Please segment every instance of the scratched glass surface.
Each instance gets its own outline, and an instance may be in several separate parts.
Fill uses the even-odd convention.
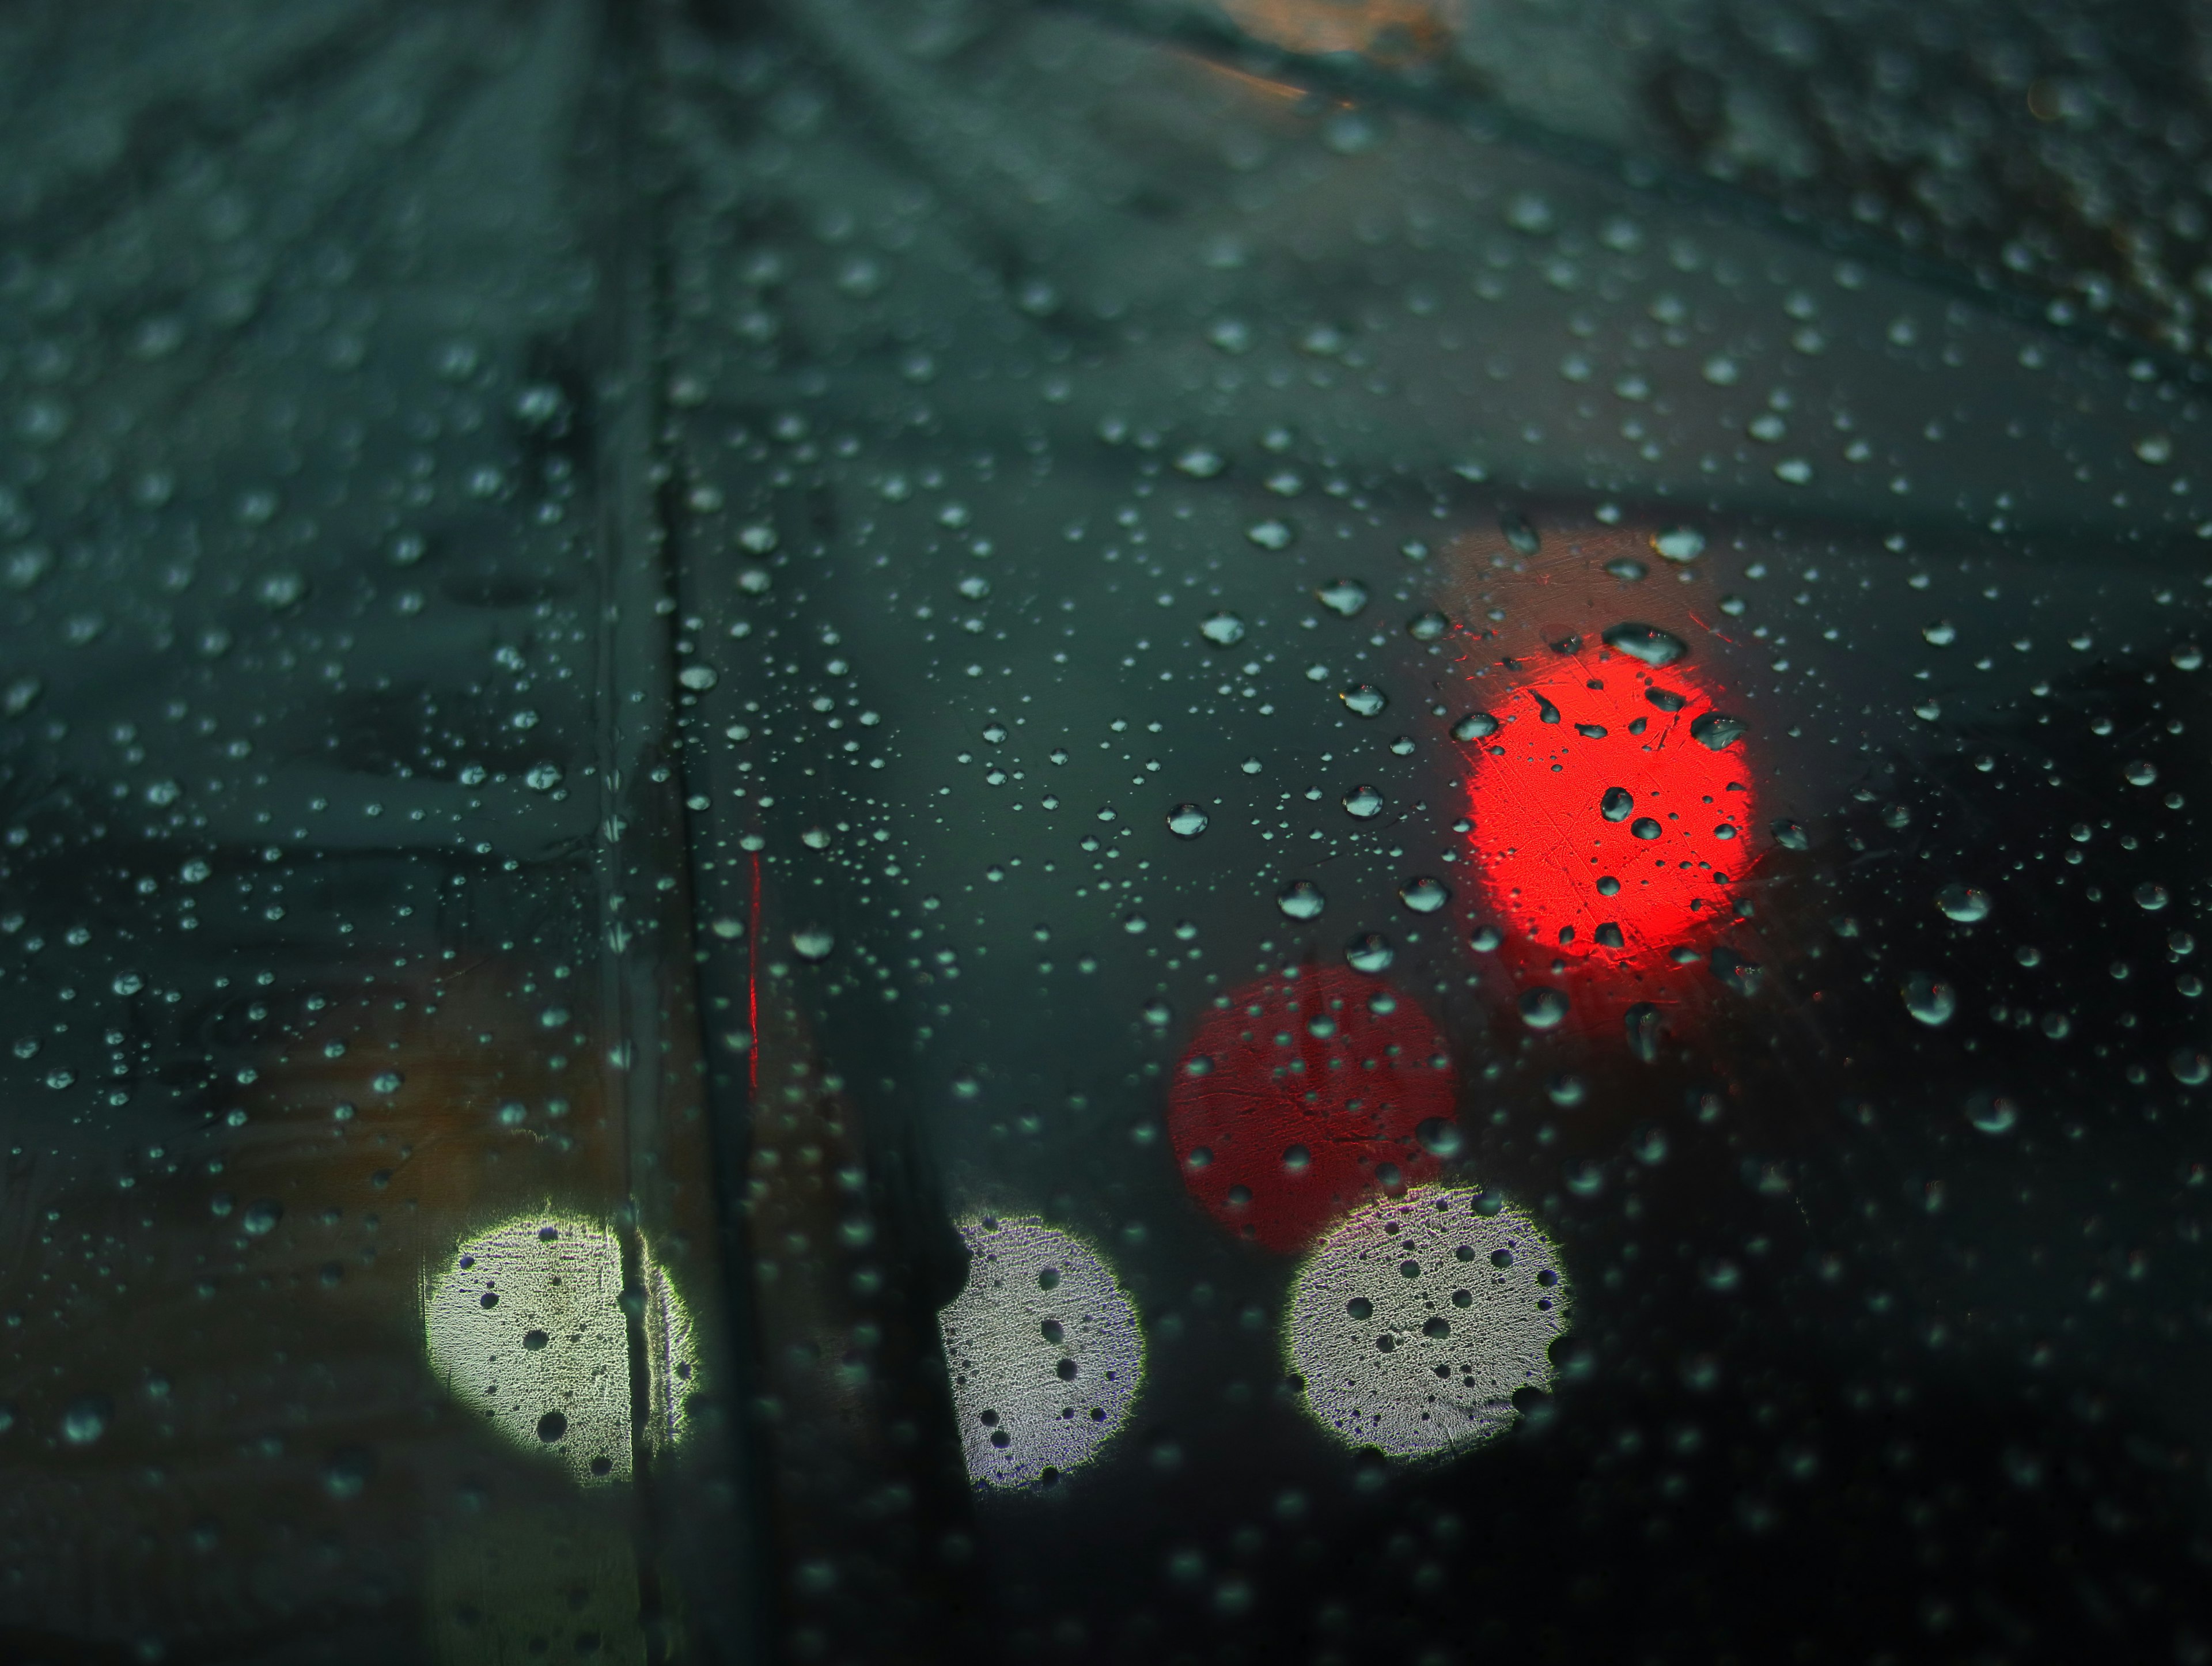
[[[1998,9],[1652,12],[1395,0],[1028,6],[802,0],[767,9],[219,7],[122,46],[58,13],[23,17],[0,292],[2,767],[0,989],[9,1028],[0,1636],[26,1660],[1224,1660],[2203,1658],[2206,1028],[2198,960],[2212,506],[2191,290],[2200,95],[2154,62],[2197,25],[2158,14],[2141,40]]]

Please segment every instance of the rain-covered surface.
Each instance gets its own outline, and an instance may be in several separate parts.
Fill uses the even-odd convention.
[[[198,7],[20,5],[0,25],[0,1001],[10,1130],[0,1191],[0,1654],[48,1661],[1742,1658],[2203,1658],[2212,1289],[2201,1266],[2212,1054],[2201,972],[2212,468],[2200,378],[2203,18],[2187,8],[1589,6],[1454,0],[593,5],[587,0],[212,0]],[[1492,1274],[1556,1272],[1493,1374],[1458,1373],[1480,1434],[1416,1463],[1418,1411],[1352,1440],[1316,1411],[1299,1300],[1330,1255],[1434,1197],[1465,1203]],[[1076,1252],[1144,1380],[1062,1484],[976,1466],[961,1369],[986,1218]],[[556,1382],[553,1286],[564,1230],[590,1279],[584,1392]],[[1443,1306],[1389,1320],[1393,1365],[1461,1339]],[[522,1359],[489,1418],[454,1359]],[[1067,1320],[1018,1304],[1057,1393]]]

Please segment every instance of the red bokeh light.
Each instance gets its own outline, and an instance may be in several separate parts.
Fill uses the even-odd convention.
[[[1680,948],[1706,949],[1734,918],[1732,891],[1749,863],[1755,786],[1735,727],[1722,722],[1710,690],[1691,666],[1650,666],[1610,648],[1578,649],[1522,672],[1489,708],[1498,728],[1469,745],[1468,776],[1474,868],[1482,897],[1516,966],[1532,975],[1561,959],[1583,976],[1577,982],[1627,999]],[[1699,737],[1729,740],[1718,750]]]
[[[1170,1140],[1186,1188],[1216,1220],[1273,1251],[1302,1250],[1330,1221],[1364,1195],[1433,1179],[1440,1165],[1415,1134],[1421,1123],[1453,1117],[1457,1080],[1441,1033],[1419,1008],[1379,981],[1341,968],[1308,965],[1245,986],[1201,1021],[1169,1094]]]

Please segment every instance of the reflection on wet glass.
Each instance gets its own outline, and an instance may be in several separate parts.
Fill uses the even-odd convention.
[[[681,1432],[684,1400],[697,1387],[690,1318],[665,1273],[641,1253],[641,1281],[635,1289],[624,1282],[620,1239],[599,1224],[575,1219],[526,1216],[462,1243],[450,1265],[433,1276],[424,1292],[424,1325],[430,1362],[455,1399],[517,1445],[556,1454],[580,1481],[616,1481],[631,1476],[635,1391],[628,1319],[633,1312],[641,1321],[647,1379],[642,1435],[653,1445],[673,1444]]]
[[[1091,1460],[1126,1420],[1143,1381],[1144,1348],[1135,1310],[1102,1256],[1081,1240],[1033,1218],[999,1219],[986,1217],[959,1224],[972,1257],[968,1286],[939,1318],[969,1476],[980,1485],[1012,1488],[1055,1484],[1063,1474]]]
[[[1348,1444],[1375,1447],[1395,1456],[1416,1456],[1479,1444],[1503,1433],[1519,1415],[1514,1396],[1524,1389],[1548,1390],[1556,1375],[1547,1351],[1566,1328],[1571,1293],[1556,1250],[1531,1216],[1474,1189],[1415,1187],[1401,1201],[1379,1201],[1346,1219],[1318,1245],[1294,1282],[1285,1341],[1288,1368],[1304,1381],[1305,1403],[1315,1417]]]

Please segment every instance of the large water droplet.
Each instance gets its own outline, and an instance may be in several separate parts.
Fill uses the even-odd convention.
[[[1340,578],[1316,588],[1314,593],[1316,600],[1331,611],[1341,617],[1348,619],[1355,617],[1365,608],[1370,596],[1366,587],[1358,580]]]
[[[1714,976],[1735,992],[1747,997],[1756,994],[1763,980],[1764,970],[1760,964],[1752,961],[1724,945],[1716,945],[1711,952],[1708,964]]]
[[[1665,1022],[1658,1008],[1650,1002],[1638,1002],[1629,1007],[1623,1017],[1626,1038],[1633,1055],[1645,1063],[1656,1062]]]
[[[1416,615],[1407,623],[1407,633],[1415,641],[1427,642],[1439,640],[1449,631],[1451,621],[1441,611],[1430,611]]]
[[[1364,784],[1354,787],[1342,797],[1343,808],[1351,815],[1360,819],[1370,818],[1380,812],[1384,804],[1383,798],[1375,787]]]
[[[1287,918],[1301,921],[1308,921],[1317,917],[1323,909],[1325,899],[1319,887],[1310,880],[1297,879],[1291,882],[1278,894],[1277,902],[1279,909]]]
[[[1948,647],[1955,641],[1957,635],[1956,626],[1947,619],[1938,619],[1925,625],[1921,632],[1924,640],[1933,646]]]
[[[793,948],[802,958],[812,962],[818,962],[827,958],[833,951],[836,941],[834,933],[825,927],[808,926],[793,930],[789,937]]]
[[[1526,990],[1518,1000],[1519,1012],[1525,1024],[1532,1029],[1541,1031],[1555,1028],[1567,1018],[1570,1007],[1566,996],[1559,990],[1546,986],[1537,986]]]
[[[1627,818],[1632,812],[1634,805],[1633,795],[1622,787],[1612,787],[1605,790],[1601,800],[1601,812],[1604,819],[1610,823],[1618,823]]]
[[[1457,1156],[1465,1147],[1464,1137],[1457,1122],[1452,1119],[1438,1117],[1424,1120],[1416,1127],[1415,1135],[1424,1149],[1439,1158],[1449,1159]]]
[[[1917,972],[1908,975],[1901,988],[1904,1003],[1914,1018],[1932,1027],[1944,1025],[1956,1013],[1958,1000],[1955,988],[1948,979],[1930,973]]]
[[[1346,960],[1355,970],[1370,974],[1379,974],[1389,966],[1395,952],[1389,939],[1381,934],[1370,933],[1353,939],[1346,950]]]
[[[1455,724],[1451,732],[1454,740],[1469,742],[1486,738],[1497,733],[1500,726],[1496,719],[1487,712],[1478,711],[1468,714]]]
[[[1713,751],[1723,751],[1747,732],[1748,722],[1735,716],[1717,713],[1708,713],[1692,721],[1690,729],[1692,738]]]
[[[2202,1050],[2183,1048],[2175,1049],[2169,1057],[2169,1070],[2177,1080],[2186,1085],[2201,1085],[2212,1079],[2212,1058]]]
[[[1516,512],[1507,511],[1501,514],[1499,520],[1500,529],[1511,546],[1524,556],[1536,555],[1540,548],[1540,536],[1525,517]]]
[[[1656,668],[1673,665],[1688,655],[1688,645],[1669,632],[1645,623],[1630,621],[1616,624],[1603,631],[1601,640],[1612,648]]]
[[[2018,1105],[2007,1096],[1987,1092],[1978,1092],[1969,1097],[1966,1108],[1966,1118],[1978,1130],[1993,1136],[2008,1134],[2016,1126],[2019,1116]]]
[[[1172,833],[1182,838],[1194,838],[1203,832],[1208,824],[1208,818],[1202,808],[1194,803],[1182,803],[1173,807],[1167,816],[1167,825]]]
[[[1268,519],[1257,523],[1248,528],[1246,534],[1250,542],[1264,549],[1279,551],[1287,547],[1292,540],[1292,532],[1288,525],[1279,520]]]
[[[1409,879],[1400,889],[1401,900],[1407,909],[1418,914],[1433,913],[1443,908],[1449,899],[1449,889],[1439,880],[1424,876]]]
[[[1634,837],[1645,841],[1656,840],[1661,837],[1663,830],[1660,823],[1649,816],[1636,818],[1631,825],[1630,830]]]
[[[1777,843],[1789,849],[1802,851],[1809,848],[1809,838],[1804,827],[1796,821],[1784,819],[1773,822],[1771,830]]]
[[[1200,633],[1206,641],[1217,647],[1229,647],[1241,641],[1247,635],[1247,628],[1241,617],[1232,612],[1220,611],[1209,616],[1200,625]]]
[[[1950,919],[1965,923],[1972,923],[1986,918],[1990,912],[1991,903],[1989,894],[1978,888],[1958,881],[1944,886],[1937,895],[1938,908]]]
[[[1693,561],[1701,555],[1705,546],[1705,539],[1703,533],[1691,527],[1676,526],[1657,530],[1651,536],[1650,541],[1653,550],[1668,562],[1685,563]]]
[[[75,1400],[65,1408],[61,1423],[61,1432],[65,1441],[73,1445],[88,1445],[99,1440],[105,1433],[113,1414],[112,1402],[102,1395],[84,1395]]]
[[[1604,570],[1609,575],[1624,582],[1639,581],[1646,577],[1649,570],[1644,563],[1632,557],[1620,557],[1607,562]]]
[[[1379,715],[1388,706],[1388,698],[1382,691],[1370,684],[1360,684],[1343,690],[1340,697],[1347,708],[1361,718],[1370,719]]]
[[[2158,911],[2166,907],[2170,901],[2170,895],[2166,887],[2155,882],[2144,882],[2135,888],[2133,897],[2138,907],[2147,911]]]

